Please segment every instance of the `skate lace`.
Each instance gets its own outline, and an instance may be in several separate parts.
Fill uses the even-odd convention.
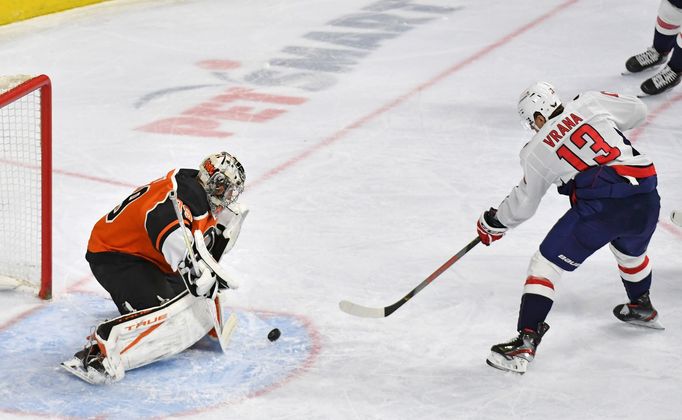
[[[644,52],[636,55],[635,58],[639,63],[640,65],[645,66],[655,63],[659,59],[660,55],[653,47],[650,47]]]
[[[679,76],[676,72],[674,72],[668,65],[664,70],[657,74],[652,78],[654,85],[658,88],[664,87],[674,82]]]

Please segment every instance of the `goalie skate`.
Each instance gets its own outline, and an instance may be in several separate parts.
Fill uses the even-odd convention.
[[[491,347],[491,353],[485,362],[490,366],[502,370],[522,374],[526,372],[528,365],[533,359],[537,348],[543,336],[549,328],[549,325],[544,322],[538,325],[538,330],[525,329],[519,332],[517,337],[505,343],[498,344]]]
[[[81,379],[91,384],[97,385],[114,382],[112,378],[107,374],[102,362],[102,357],[97,357],[100,355],[90,354],[90,349],[85,349],[73,355],[74,357],[61,363],[62,368]]]
[[[660,323],[658,313],[652,306],[648,291],[633,302],[624,304],[617,305],[613,310],[614,315],[620,320],[627,323],[638,326],[662,330],[664,329],[663,325]]]

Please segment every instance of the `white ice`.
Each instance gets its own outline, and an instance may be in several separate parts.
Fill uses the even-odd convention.
[[[206,154],[225,149],[238,157],[247,169],[247,189],[241,198],[251,209],[238,243],[225,264],[244,285],[227,296],[227,307],[292,314],[308,321],[317,334],[317,354],[297,375],[270,390],[238,400],[218,400],[207,409],[174,412],[193,418],[248,419],[626,419],[630,418],[677,419],[682,417],[681,229],[669,223],[670,210],[682,207],[682,126],[682,88],[646,100],[651,114],[643,129],[629,133],[637,149],[652,156],[658,171],[662,208],[660,224],[648,251],[654,268],[652,298],[666,331],[643,330],[618,322],[610,311],[626,298],[612,254],[603,248],[557,285],[557,299],[547,321],[551,326],[527,374],[520,376],[491,369],[484,362],[491,345],[513,337],[527,263],[553,222],[569,207],[566,199],[550,189],[536,216],[490,247],[478,246],[388,319],[357,319],[337,310],[341,298],[377,307],[395,302],[476,236],[474,224],[481,211],[498,204],[521,177],[517,152],[528,138],[515,113],[519,91],[536,80],[552,81],[566,101],[585,89],[635,93],[644,76],[621,76],[626,58],[650,45],[659,0],[548,1],[426,0],[410,3],[453,8],[447,14],[412,7],[382,12],[406,19],[430,18],[403,32],[336,26],[332,23],[363,13],[376,1],[191,0],[171,1],[113,1],[0,27],[0,74],[43,73],[52,77],[54,96],[54,300],[46,305],[23,293],[0,293],[0,333],[33,316],[38,306],[66,304],[88,321],[83,325],[37,328],[21,339],[43,343],[65,333],[85,337],[90,321],[107,309],[68,305],[84,291],[106,299],[83,257],[93,224],[134,189],[177,167],[195,167]],[[138,127],[179,116],[232,88],[247,88],[263,94],[305,98],[303,104],[236,101],[230,104],[287,111],[267,121],[215,120],[233,135],[225,138],[141,131]],[[305,78],[273,86],[253,76],[267,71],[306,72],[277,65],[275,59],[292,58],[286,47],[351,48],[305,37],[315,32],[391,33],[346,65],[344,73],[309,69]],[[7,409],[15,380],[0,373],[1,418],[40,416],[29,408]],[[59,370],[28,364],[27,377],[63,375]],[[216,72],[206,66],[235,62],[234,68]],[[65,359],[79,348],[63,348]],[[202,388],[186,390],[201,399]],[[330,55],[331,65],[345,57]],[[0,354],[10,362],[16,353]],[[205,86],[179,92],[170,89]],[[58,403],[52,416],[62,416]],[[161,386],[183,387],[171,381]]]

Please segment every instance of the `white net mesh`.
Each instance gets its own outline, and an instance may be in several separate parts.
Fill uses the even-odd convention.
[[[29,282],[39,287],[41,280],[41,136],[40,90],[36,90],[7,105],[0,107],[0,269],[0,275]],[[31,77],[24,76],[13,77],[0,77],[0,98],[4,94],[14,95],[11,90]],[[0,278],[0,285],[4,281]]]

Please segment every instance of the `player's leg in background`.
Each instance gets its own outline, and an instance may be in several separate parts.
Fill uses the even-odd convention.
[[[653,41],[653,47],[662,54],[666,55],[674,48],[676,36],[680,33],[682,22],[682,0],[662,0],[659,6]]]
[[[645,51],[631,57],[627,60],[625,65],[627,70],[632,73],[637,73],[657,66],[665,62],[670,52],[673,48],[675,44],[675,38],[679,33],[682,22],[682,0],[661,0],[657,16],[652,46]]]
[[[163,273],[156,265],[143,259],[130,256],[124,256],[121,261],[114,263],[90,263],[91,269],[96,279],[111,296],[121,314],[157,306],[165,301],[174,297],[183,291],[185,287],[181,280],[179,282],[176,275]]]
[[[661,93],[679,84],[681,80],[682,68],[682,36],[680,33],[682,26],[682,0],[662,0],[658,13],[652,50],[659,54],[659,59],[657,63],[662,62],[668,55],[672,49],[670,59],[660,72],[643,82],[641,86],[642,91],[648,94],[652,95]],[[630,71],[638,71],[632,70],[627,65],[636,66],[635,64],[646,61],[640,54],[627,61],[626,65]],[[654,66],[653,64],[646,67]]]

